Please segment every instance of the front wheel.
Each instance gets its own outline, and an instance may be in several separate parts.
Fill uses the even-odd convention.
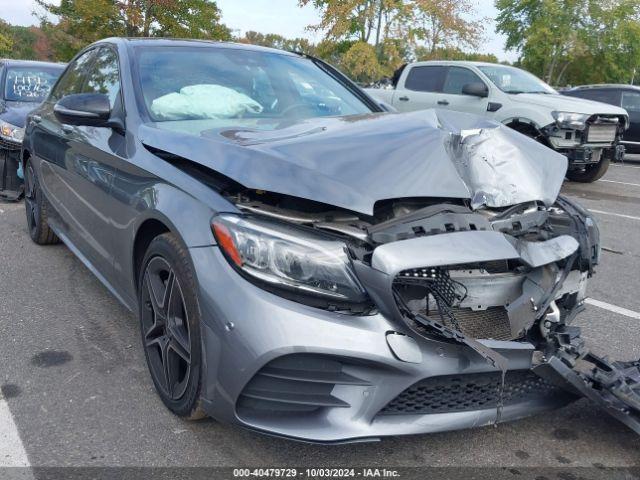
[[[596,181],[602,177],[608,170],[610,162],[610,156],[607,152],[603,152],[599,162],[595,164],[585,166],[584,170],[568,170],[566,176],[571,181],[583,183],[591,183]]]
[[[139,277],[139,313],[143,346],[148,367],[156,390],[163,402],[174,414],[189,420],[196,420],[205,416],[201,407],[202,369],[201,354],[200,313],[196,294],[197,288],[194,272],[186,249],[173,234],[167,233],[154,238],[146,252]]]

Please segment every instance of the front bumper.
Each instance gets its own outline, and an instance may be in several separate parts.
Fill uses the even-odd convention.
[[[368,316],[352,316],[320,310],[283,299],[256,287],[233,271],[216,247],[191,248],[200,291],[205,359],[204,387],[205,409],[214,418],[268,433],[312,442],[340,442],[376,439],[383,436],[435,432],[493,424],[498,418],[493,380],[482,382],[498,372],[483,357],[467,346],[418,336],[407,327],[380,313]],[[530,385],[525,393],[509,396],[499,417],[500,421],[513,420],[565,404],[574,398],[546,385]],[[484,341],[507,360],[507,380],[525,378],[532,365],[533,346],[526,342]],[[473,399],[451,406],[433,401],[433,393],[441,389],[452,393],[459,385],[476,385]]]
[[[9,200],[15,200],[20,199],[24,191],[23,181],[20,175],[21,171],[20,152],[20,145],[0,139],[0,197]]]

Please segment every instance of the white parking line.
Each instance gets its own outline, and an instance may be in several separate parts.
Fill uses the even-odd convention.
[[[619,217],[629,219],[635,220],[639,220],[640,222],[640,217],[628,215],[609,212],[601,211],[593,209],[589,209],[589,211],[594,213]]]
[[[640,320],[640,313],[621,307],[604,302],[591,298],[587,298],[585,301],[586,303],[609,311],[629,317],[635,319]]]
[[[19,435],[17,428],[10,411],[7,403],[0,395],[0,467],[28,467],[30,466],[26,452]]]
[[[640,166],[625,165],[615,164],[611,164],[610,166],[616,167],[631,168],[636,169],[640,169]]]
[[[600,182],[604,182],[617,184],[640,187],[640,184],[636,183],[621,182],[619,181],[605,180],[601,179]]]

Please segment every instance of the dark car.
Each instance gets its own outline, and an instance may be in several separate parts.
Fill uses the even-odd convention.
[[[27,114],[46,98],[50,90],[66,66],[62,64],[44,62],[17,60],[0,60],[0,197],[12,200],[20,198],[23,191],[22,172],[20,168],[19,156]]]
[[[638,398],[613,382],[603,388],[599,368],[618,371],[600,359],[592,374],[577,374],[568,367],[578,360],[592,361],[576,328],[567,325],[584,307],[586,283],[599,259],[599,233],[594,217],[570,200],[558,195],[568,166],[566,157],[497,122],[458,112],[431,110],[399,114],[384,112],[376,102],[330,65],[311,57],[246,45],[157,39],[106,39],[83,50],[71,62],[45,102],[30,115],[23,147],[26,216],[31,239],[42,245],[62,240],[127,308],[138,314],[143,347],[151,378],[162,401],[175,414],[190,420],[204,415],[284,437],[321,442],[352,441],[470,427],[512,420],[563,404],[576,398],[557,386],[588,393],[624,420]]]
[[[632,85],[622,84],[598,84],[592,85],[579,86],[560,92],[564,95],[577,97],[601,102],[622,107],[628,112],[629,118],[629,128],[624,132],[620,143],[625,146],[625,151],[629,153],[640,153],[640,87]]]

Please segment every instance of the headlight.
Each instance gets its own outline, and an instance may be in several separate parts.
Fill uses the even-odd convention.
[[[24,138],[25,129],[15,126],[4,121],[0,120],[0,135],[3,139],[19,143],[23,143],[22,142]]]
[[[583,130],[586,128],[586,122],[590,115],[578,113],[554,111],[551,113],[557,124],[561,128]]]
[[[297,227],[260,219],[230,215],[219,215],[212,219],[212,228],[219,246],[232,265],[251,280],[267,288],[276,289],[287,297],[292,298],[287,293],[302,297],[294,299],[317,306],[324,305],[356,304],[360,305],[368,301],[368,296],[355,275],[344,242]]]

